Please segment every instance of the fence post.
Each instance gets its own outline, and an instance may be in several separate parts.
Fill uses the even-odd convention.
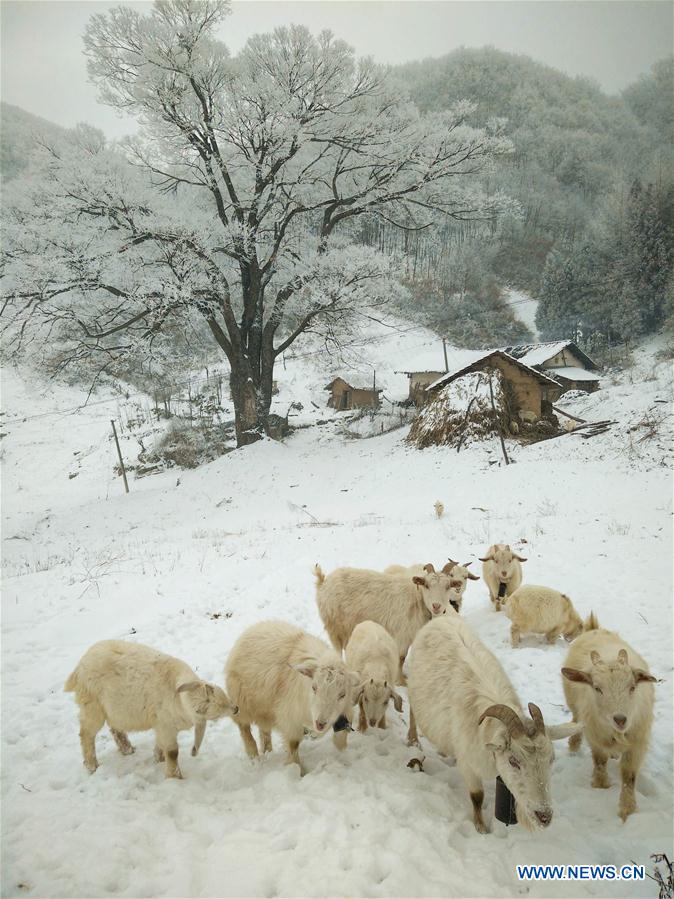
[[[114,420],[111,420],[112,429],[115,442],[120,465],[122,473],[125,491],[128,495],[129,491],[126,470],[122,456],[117,434]]]

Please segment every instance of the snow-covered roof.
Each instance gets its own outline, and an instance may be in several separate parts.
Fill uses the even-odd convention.
[[[350,390],[358,390],[382,393],[384,388],[377,388],[370,385],[366,386],[358,386],[353,384],[345,378],[341,376],[337,376],[330,381],[330,383],[325,386],[324,390],[331,390],[336,381],[342,381]]]
[[[598,381],[599,377],[595,372],[587,371],[586,369],[575,367],[556,367],[545,370],[554,377],[560,376],[567,379],[577,381]]]
[[[426,391],[431,391],[441,385],[449,382],[472,369],[477,364],[484,361],[493,356],[499,356],[504,358],[511,363],[522,368],[527,370],[530,374],[538,380],[544,382],[549,386],[559,387],[558,383],[547,375],[525,364],[508,353],[499,349],[494,350],[490,350],[478,356],[466,365],[448,372],[426,387]]]
[[[565,340],[536,344],[528,344],[504,347],[503,350],[524,364],[533,367],[540,366],[567,348],[571,350],[577,358],[591,369],[596,369],[596,365],[573,341]]]

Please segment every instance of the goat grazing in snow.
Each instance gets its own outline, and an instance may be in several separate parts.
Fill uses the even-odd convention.
[[[399,662],[396,643],[387,631],[380,625],[372,621],[363,621],[355,627],[347,644],[345,654],[346,663],[350,670],[358,674],[360,681],[356,695],[356,701],[360,707],[359,731],[366,732],[369,723],[372,727],[386,728],[386,711],[391,698],[397,711],[402,711],[402,697],[394,690]]]
[[[583,728],[579,723],[546,727],[540,709],[531,702],[528,707],[530,718],[525,715],[516,692],[499,661],[481,642],[459,615],[433,620],[418,633],[410,654],[408,689],[410,712],[409,743],[417,742],[417,725],[426,737],[444,754],[454,756],[472,800],[474,826],[480,834],[488,831],[482,816],[483,781],[492,779],[498,774],[515,797],[518,821],[528,830],[548,827],[552,819],[552,806],[549,791],[550,772],[554,753],[551,741],[575,734]]]
[[[426,570],[420,573],[406,572],[387,574],[367,569],[339,568],[326,576],[317,564],[314,569],[316,580],[316,595],[319,612],[332,644],[339,653],[343,651],[356,625],[367,620],[372,620],[383,626],[394,639],[398,647],[400,683],[404,683],[402,668],[408,650],[418,630],[434,617],[445,613],[448,608],[452,586],[450,574]]]
[[[490,599],[496,611],[500,611],[502,603],[519,587],[522,581],[522,571],[521,564],[527,560],[511,550],[510,544],[495,544],[489,547],[485,556],[479,559],[483,562],[482,573],[490,593]]]
[[[237,722],[247,754],[252,758],[258,756],[258,748],[251,732],[251,724],[258,724],[263,752],[272,750],[271,733],[274,727],[281,732],[287,747],[287,764],[296,763],[304,771],[299,755],[299,745],[307,731],[323,736],[341,717],[351,723],[355,692],[359,682],[356,674],[349,671],[341,658],[321,640],[288,623],[272,620],[258,623],[245,630],[231,650],[225,669],[227,690],[239,707]],[[333,734],[333,740],[338,749],[345,749],[347,742],[347,730]]]
[[[570,641],[583,632],[583,623],[569,597],[551,588],[533,585],[522,585],[508,597],[503,605],[504,612],[511,621],[511,640],[513,647],[519,645],[521,633],[545,634],[548,643],[554,643],[560,634]]]
[[[600,628],[595,617],[591,615],[584,633],[572,643],[562,669],[564,693],[574,721],[582,722],[593,760],[592,787],[608,788],[607,762],[609,757],[620,758],[622,786],[619,803],[619,816],[624,820],[636,810],[635,780],[647,750],[653,717],[655,677],[649,673],[647,662],[616,633]],[[580,748],[581,735],[577,734],[570,739],[569,748],[573,753]]]
[[[178,762],[177,732],[195,727],[195,744],[191,754],[197,755],[207,721],[234,715],[238,712],[220,687],[202,681],[185,662],[146,646],[117,640],[108,640],[94,644],[84,655],[65,683],[65,692],[73,692],[80,709],[80,738],[85,767],[93,774],[98,766],[95,749],[96,734],[107,721],[119,750],[126,756],[134,751],[126,732],[154,729],[156,736],[155,761],[165,761],[165,777],[182,778]]]

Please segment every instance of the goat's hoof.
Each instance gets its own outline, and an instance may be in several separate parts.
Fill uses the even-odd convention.
[[[598,789],[609,789],[611,785],[608,777],[604,776],[605,777],[592,777],[591,787]]]

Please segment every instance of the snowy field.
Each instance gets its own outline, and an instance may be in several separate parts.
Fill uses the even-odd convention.
[[[132,482],[129,496],[113,473],[115,458],[109,432],[118,401],[101,391],[81,412],[67,412],[84,401],[83,391],[43,385],[8,370],[4,377],[2,727],[2,894],[9,897],[254,897],[654,896],[654,883],[518,883],[515,863],[643,863],[651,871],[650,853],[672,849],[672,620],[671,417],[661,420],[661,435],[645,439],[644,413],[670,413],[671,365],[655,361],[652,347],[640,352],[635,370],[604,381],[602,391],[566,406],[588,420],[618,419],[611,431],[585,441],[576,433],[528,448],[511,447],[516,464],[503,468],[498,445],[416,451],[403,443],[406,428],[369,439],[345,440],[336,415],[326,414],[324,386],[333,373],[310,356],[279,369],[279,410],[304,393],[306,424],[312,396],[325,424],[299,430],[284,444],[266,441],[192,471],[174,470]],[[181,734],[182,781],[168,780],[152,759],[152,733],[131,735],[137,753],[121,757],[106,729],[98,737],[99,770],[91,777],[81,764],[76,705],[62,684],[88,645],[103,638],[129,638],[182,657],[205,678],[220,682],[227,653],[241,631],[260,619],[279,617],[323,635],[314,600],[312,565],[384,567],[391,563],[476,559],[494,540],[516,542],[526,550],[525,579],[568,591],[582,615],[594,609],[603,625],[617,630],[644,655],[659,678],[652,745],[637,783],[638,811],[623,824],[617,816],[619,776],[613,761],[610,790],[591,790],[589,750],[572,757],[560,742],[553,772],[554,821],[547,832],[534,835],[493,821],[494,784],[487,784],[485,808],[493,833],[482,837],[473,829],[469,798],[456,769],[422,738],[425,773],[406,767],[419,750],[404,745],[408,712],[390,712],[390,730],[351,735],[348,751],[339,754],[328,738],[301,745],[308,775],[286,766],[278,738],[272,755],[254,764],[245,757],[237,729],[228,718],[210,725],[199,758],[190,758],[191,733]],[[536,701],[549,724],[568,720],[559,672],[567,644],[548,646],[529,636],[518,650],[510,648],[507,618],[492,612],[482,580],[468,585],[464,616],[504,664],[524,701]],[[376,343],[376,364],[399,394],[407,382],[394,374],[425,354],[441,366],[441,348],[415,332]],[[436,520],[434,501],[443,501],[446,515]]]

